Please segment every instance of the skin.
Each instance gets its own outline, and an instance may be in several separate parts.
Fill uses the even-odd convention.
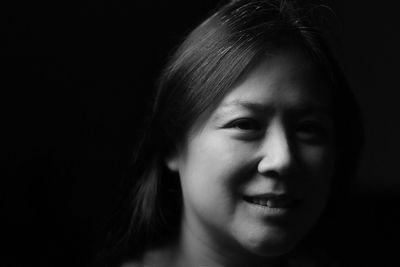
[[[328,196],[334,167],[334,152],[330,96],[328,87],[316,77],[320,77],[308,58],[299,49],[288,47],[262,59],[249,71],[223,99],[207,118],[197,121],[187,139],[166,161],[168,168],[179,173],[183,196],[182,228],[177,244],[162,252],[155,252],[146,258],[149,265],[163,266],[157,258],[171,266],[273,266],[278,258],[293,249],[315,224],[322,212]],[[244,197],[266,193],[287,194],[296,201],[293,206],[274,209],[247,202]]]

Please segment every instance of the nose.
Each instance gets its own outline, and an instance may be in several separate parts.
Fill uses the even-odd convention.
[[[279,175],[277,176],[285,175],[293,169],[294,157],[293,152],[292,152],[288,136],[284,127],[281,123],[275,122],[271,124],[264,139],[260,149],[261,158],[258,164],[258,173],[265,175]]]

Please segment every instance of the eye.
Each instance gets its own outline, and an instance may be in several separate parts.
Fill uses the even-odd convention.
[[[298,138],[306,142],[315,143],[321,143],[327,140],[328,136],[328,131],[324,124],[321,122],[317,120],[307,120],[299,123],[296,128],[296,134]]]
[[[243,118],[232,121],[231,123],[229,123],[228,127],[233,128],[235,128],[244,131],[260,131],[262,128],[262,126],[257,120],[249,118]]]

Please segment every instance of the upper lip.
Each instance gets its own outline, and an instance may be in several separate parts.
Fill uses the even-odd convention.
[[[289,194],[285,193],[263,193],[259,194],[252,194],[247,196],[252,197],[267,198],[278,197],[285,196],[289,196]]]
[[[272,192],[270,193],[262,193],[248,194],[244,195],[244,197],[249,198],[259,198],[270,199],[277,198],[275,199],[281,198],[285,198],[297,200],[302,199],[302,197],[298,195],[288,193],[284,192],[282,193],[283,192],[276,193]]]

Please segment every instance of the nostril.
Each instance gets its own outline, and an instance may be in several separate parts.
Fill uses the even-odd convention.
[[[267,170],[269,171],[262,172],[258,171],[264,176],[266,176],[272,178],[277,178],[283,175],[281,174],[275,170]]]

